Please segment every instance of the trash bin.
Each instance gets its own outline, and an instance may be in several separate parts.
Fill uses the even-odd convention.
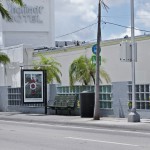
[[[80,116],[83,117],[93,117],[94,109],[94,104],[95,94],[93,92],[85,91],[81,93],[80,94]]]

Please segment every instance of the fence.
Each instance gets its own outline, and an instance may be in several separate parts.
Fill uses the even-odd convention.
[[[62,95],[60,94],[67,95],[73,94],[77,95],[77,96],[79,100],[80,94],[81,92],[86,91],[94,92],[94,86],[72,86],[74,87],[66,86],[57,86],[57,94]],[[103,85],[99,87],[100,91],[100,96],[99,94],[100,98],[100,108],[105,109],[112,109],[112,103],[111,94],[112,96],[111,89],[111,85]]]
[[[150,84],[139,84],[135,85],[135,95],[136,105],[137,109],[142,110],[150,110]],[[128,86],[129,92],[128,93],[129,97],[129,102],[131,102],[130,104],[132,105],[132,102],[131,103],[132,98],[132,84],[131,86],[130,81]]]
[[[11,106],[17,105],[18,106],[22,105],[23,106],[30,106],[34,107],[32,106],[39,107],[44,105],[42,104],[37,104],[39,103],[31,104],[23,104],[21,100],[21,88],[13,88],[9,87],[8,90],[8,105]],[[66,86],[57,86],[57,94],[59,95],[63,94],[61,95],[69,95],[73,94],[77,95],[79,101],[79,99],[80,93],[84,91],[87,91],[94,92],[94,86],[72,86],[74,87]],[[111,90],[111,85],[103,85],[101,86],[100,87],[100,99],[101,103],[100,104],[100,108],[107,109],[111,109],[112,107]]]
[[[101,114],[104,116],[109,116],[111,115],[117,117],[123,116],[127,116],[129,112],[129,108],[128,106],[129,102],[132,103],[132,86],[131,82],[125,81],[127,82],[113,82],[112,85],[101,85],[99,89],[99,93]],[[136,84],[135,93],[136,102],[137,110],[143,118],[149,118],[150,114],[150,84]],[[79,101],[80,97],[80,93],[84,91],[87,91],[94,92],[95,87],[93,86],[72,86],[74,87],[66,86],[60,86],[56,85],[49,90],[48,91],[48,96],[51,97],[46,99],[52,101],[53,101],[56,94],[59,95],[71,95],[73,94],[77,96]],[[14,88],[8,87],[8,91],[6,93],[8,92],[8,102],[9,110],[15,107],[12,106],[14,106],[24,108],[24,110],[30,109],[30,107],[35,108],[44,109],[44,104],[40,103],[34,103],[24,104],[21,99],[21,88]],[[55,86],[55,91],[54,89]],[[5,95],[4,93],[3,96]]]
[[[41,103],[28,103],[24,104],[22,101],[21,88],[14,88],[8,87],[8,106],[20,106],[35,107],[42,107],[45,105]]]

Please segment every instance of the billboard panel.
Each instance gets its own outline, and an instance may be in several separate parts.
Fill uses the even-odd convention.
[[[45,97],[44,90],[45,92],[44,88],[45,86],[44,71],[38,70],[22,70],[22,85],[23,99],[23,103],[44,103],[44,95]]]

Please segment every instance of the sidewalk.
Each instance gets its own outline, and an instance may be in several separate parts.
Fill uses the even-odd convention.
[[[93,118],[82,118],[79,116],[67,116],[53,115],[35,114],[24,114],[16,112],[0,112],[0,120],[10,121],[25,122],[29,122],[45,124],[49,124],[66,125],[82,126],[87,127],[97,127],[113,129],[132,130],[137,131],[141,131],[150,132],[150,119],[141,119],[141,122],[135,123],[127,122],[127,118],[116,118],[104,117],[99,119],[101,120],[93,120]]]

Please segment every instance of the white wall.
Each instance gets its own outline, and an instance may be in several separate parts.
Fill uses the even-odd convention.
[[[0,65],[0,74],[1,78],[0,82],[0,86],[5,86],[20,87],[21,85],[21,71],[20,73],[21,67],[19,67],[25,65],[24,69],[28,69],[32,67],[28,66],[32,64],[32,60],[33,48],[31,46],[19,45],[15,45],[17,46],[6,47],[1,50],[1,52],[6,53],[10,59],[10,63],[7,65],[6,66],[6,71],[3,70],[5,70],[4,65]]]
[[[6,1],[3,2],[5,6],[9,11],[13,19],[13,22],[8,22],[2,19],[1,18],[3,36],[4,42],[4,46],[11,46],[21,44],[32,44],[33,47],[47,46],[50,47],[54,46],[55,42],[54,41],[54,0],[23,0],[23,1],[26,6],[22,7],[18,7],[17,5],[6,3]]]
[[[112,82],[123,81],[130,81],[132,80],[131,67],[131,63],[129,62],[121,62],[120,59],[120,49],[119,44],[115,44],[117,45],[114,45],[102,47],[101,54],[101,56],[105,58],[106,59],[106,63],[102,65],[109,75],[110,75]],[[11,60],[11,64],[8,65],[7,75],[9,75],[7,78],[7,85],[10,85],[15,87],[20,86],[20,67],[19,67],[21,64],[28,65],[32,64],[32,60],[38,60],[37,55],[36,57],[32,57],[32,48],[24,46],[25,45],[20,45],[11,47],[9,47],[2,50],[7,53]],[[137,60],[135,69],[136,77],[135,76],[137,85],[138,84],[143,83],[150,83],[150,69],[149,65],[150,61],[150,53],[149,49],[150,45],[150,40],[142,40],[137,42]],[[57,60],[56,61],[60,62],[62,66],[60,69],[62,73],[61,82],[62,80],[62,85],[69,85],[69,67],[72,62],[74,59],[79,57],[82,55],[86,55],[87,57],[91,57],[92,55],[92,51],[87,44],[87,49],[86,47],[82,48],[78,47],[74,47],[77,48],[73,51],[70,51],[62,50],[61,53],[56,53],[54,54],[50,53],[46,53],[47,57],[51,56],[55,58]],[[1,66],[0,69],[0,75],[4,78],[0,80],[0,85],[4,84],[5,79],[4,76],[4,70]]]
[[[114,45],[102,47],[101,54],[102,57],[106,58],[106,63],[102,64],[102,65],[109,75],[110,75],[112,82],[123,81],[131,81],[132,79],[131,66],[131,62],[121,62],[120,59],[120,49],[119,44],[115,45]],[[150,40],[144,40],[142,41],[138,41],[137,44],[137,61],[135,64],[135,70],[136,76],[135,74],[136,82],[137,83],[150,83],[150,66],[149,68],[150,60]],[[62,67],[61,68],[62,76],[61,81],[62,79],[62,85],[69,85],[69,67],[72,62],[75,58],[77,58],[82,55],[86,55],[89,57],[93,56],[92,55],[92,51],[91,48],[83,49],[83,48],[79,50],[76,50],[69,52],[62,50],[62,53],[52,54],[47,54],[47,58],[49,56],[55,57],[57,61],[61,63]],[[36,59],[38,58],[33,58]]]
[[[127,62],[120,62],[120,60],[118,58],[120,54],[119,49],[119,45],[114,45],[116,46],[104,47],[102,50],[102,56],[103,56],[107,59],[107,63],[103,65],[105,66],[104,67],[110,75],[113,81],[131,81],[132,79],[131,67],[131,63]],[[149,65],[150,61],[150,49],[149,51],[150,44],[150,40],[143,40],[137,42],[137,61],[135,64],[135,75],[136,83],[150,83],[150,69]]]

